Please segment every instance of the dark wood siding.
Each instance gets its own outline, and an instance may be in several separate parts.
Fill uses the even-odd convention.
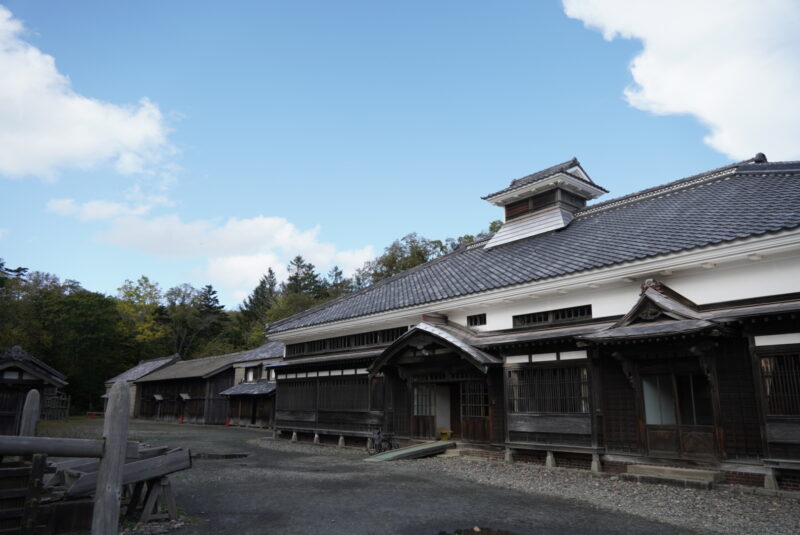
[[[725,456],[729,458],[754,458],[761,457],[763,453],[757,398],[748,348],[744,340],[735,340],[725,346],[723,352],[717,360],[717,374],[720,404],[720,416],[724,438],[722,442]]]
[[[605,447],[610,452],[637,453],[640,451],[637,429],[638,425],[636,392],[624,374],[620,364],[613,359],[605,358],[602,362],[602,392],[603,412]]]
[[[339,432],[350,435],[370,435],[372,427],[382,425],[382,411],[370,411],[370,381],[368,375],[351,375],[300,379],[287,379],[279,381],[277,389],[275,427],[291,430],[323,432]]]

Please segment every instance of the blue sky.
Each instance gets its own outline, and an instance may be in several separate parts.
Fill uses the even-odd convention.
[[[516,178],[576,155],[594,180],[617,196],[765,152],[771,160],[800,158],[798,83],[797,3],[774,0],[728,11],[709,27],[720,9],[676,2],[667,9],[659,3],[581,0],[528,2],[135,2],[20,0],[5,2],[0,15],[0,187],[4,209],[0,218],[0,256],[11,266],[20,265],[80,281],[88,289],[113,294],[123,281],[145,274],[166,288],[181,283],[214,284],[226,305],[234,308],[270,265],[280,273],[290,257],[302,253],[324,271],[336,263],[350,272],[393,240],[413,231],[434,239],[477,232],[502,213],[479,198]]]

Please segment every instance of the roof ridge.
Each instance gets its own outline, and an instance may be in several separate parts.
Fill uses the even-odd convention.
[[[272,323],[268,325],[267,331],[276,326],[279,326],[290,319],[294,320],[302,318],[309,314],[317,312],[338,303],[375,290],[380,288],[385,285],[408,276],[426,267],[439,262],[453,255],[463,253],[469,250],[469,246],[479,242],[472,242],[462,249],[461,247],[437,257],[407,269],[354,292],[342,295],[334,299],[320,304],[288,317]]]
[[[575,213],[576,218],[594,214],[615,207],[617,207],[649,198],[657,197],[666,193],[693,186],[704,181],[725,176],[736,173],[738,167],[753,162],[754,158],[741,161],[704,172],[692,175],[663,184],[634,192],[594,204]]]

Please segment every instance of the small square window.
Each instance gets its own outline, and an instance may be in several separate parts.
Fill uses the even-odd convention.
[[[467,323],[469,327],[477,326],[486,325],[486,314],[484,313],[475,315],[467,316]]]

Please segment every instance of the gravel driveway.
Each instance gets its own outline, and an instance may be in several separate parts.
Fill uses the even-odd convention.
[[[196,458],[192,469],[171,476],[179,508],[190,520],[174,534],[361,534],[436,535],[481,527],[513,535],[548,533],[671,534],[706,533],[745,534],[800,533],[800,503],[797,499],[738,494],[729,488],[708,491],[628,482],[592,476],[587,470],[547,469],[538,465],[448,457],[386,463],[363,463],[364,451],[270,439],[261,431],[209,426],[176,425],[131,421],[131,435],[154,445],[184,446],[210,457],[238,453],[248,454],[245,458],[226,459]]]

